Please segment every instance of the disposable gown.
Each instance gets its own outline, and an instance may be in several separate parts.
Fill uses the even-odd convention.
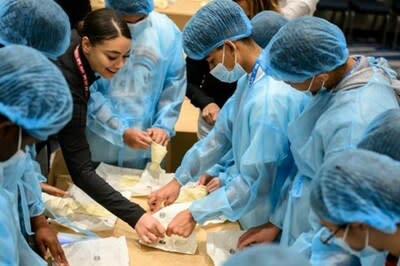
[[[224,106],[220,113],[215,126],[208,136],[194,145],[186,154],[181,165],[176,172],[177,181],[182,185],[190,181],[196,181],[198,177],[218,161],[231,148],[233,153],[234,165],[230,173],[234,175],[226,185],[213,192],[203,199],[194,202],[189,209],[197,223],[201,224],[210,219],[224,217],[232,221],[239,219],[243,227],[247,228],[261,224],[268,220],[270,212],[273,208],[281,186],[290,173],[293,167],[293,160],[290,154],[287,133],[288,124],[298,116],[307,101],[307,97],[303,94],[292,89],[283,82],[279,82],[266,75],[260,67],[253,87],[248,88],[249,75],[243,76],[238,82],[237,90]]]
[[[131,53],[123,69],[121,69],[111,81],[100,79],[91,86],[91,94],[88,106],[87,137],[90,147],[93,161],[104,162],[120,166],[143,169],[150,157],[150,150],[133,149],[124,144],[122,136],[125,130],[129,128],[144,130],[154,127],[166,130],[170,137],[175,135],[174,129],[185,94],[186,82],[186,70],[182,47],[182,38],[181,33],[173,22],[165,16],[153,11],[143,20],[136,24],[129,24],[130,30],[133,37]]]
[[[317,232],[321,227],[317,217],[311,211],[309,200],[310,185],[313,178],[317,178],[316,173],[323,162],[328,158],[338,152],[356,148],[356,147],[369,123],[378,115],[386,110],[399,107],[392,86],[392,79],[395,78],[394,73],[388,66],[384,59],[379,59],[359,57],[357,67],[335,87],[329,91],[323,89],[318,94],[314,96],[311,102],[301,115],[289,126],[288,133],[292,152],[298,169],[298,173],[293,180],[287,180],[282,191],[280,201],[270,221],[283,229],[281,241],[282,245],[291,245],[300,252],[304,252],[308,255],[313,244],[311,262],[315,265],[336,265],[334,261],[340,256],[333,246],[331,255],[328,250],[329,246],[321,244]]]
[[[43,210],[40,195],[40,188],[34,164],[29,154],[20,151],[8,160],[0,165],[0,204],[2,211],[0,218],[0,242],[6,241],[0,250],[0,265],[48,265],[45,261],[31,249],[26,240],[24,234],[31,235],[30,217],[41,214]]]

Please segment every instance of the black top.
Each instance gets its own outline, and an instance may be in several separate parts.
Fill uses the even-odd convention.
[[[186,96],[190,99],[192,104],[202,110],[206,106],[211,103],[215,103],[221,108],[232,94],[233,94],[236,88],[237,82],[231,83],[224,83],[217,79],[209,73],[210,71],[208,63],[206,60],[197,61],[186,57],[187,71],[187,85]]]
[[[70,174],[74,183],[96,201],[118,217],[126,222],[131,226],[134,227],[139,219],[145,212],[139,205],[131,202],[114,189],[99,176],[95,173],[95,167],[91,160],[91,155],[85,133],[87,114],[87,101],[84,95],[84,86],[82,76],[76,64],[74,54],[74,50],[79,43],[80,39],[77,33],[73,31],[71,44],[66,53],[55,62],[62,72],[69,85],[73,99],[73,113],[72,120],[58,133],[58,139]],[[80,51],[81,58],[85,70],[89,80],[89,84],[92,84],[96,78],[94,73],[90,67],[81,49]]]

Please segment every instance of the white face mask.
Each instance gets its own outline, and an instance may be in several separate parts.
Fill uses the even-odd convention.
[[[374,255],[376,255],[380,252],[374,248],[370,246],[369,245],[369,229],[367,229],[365,240],[365,244],[363,249],[359,251],[353,249],[346,241],[349,229],[349,225],[347,225],[344,233],[343,238],[340,238],[336,237],[335,240],[336,245],[340,246],[343,250],[345,250],[351,254],[356,256],[360,258],[367,257]]]
[[[236,51],[235,54],[235,65],[233,69],[229,71],[224,65],[225,47],[225,43],[223,47],[223,52],[222,63],[218,63],[216,67],[213,68],[210,72],[211,75],[223,82],[230,83],[232,83],[236,81],[246,74],[246,72],[242,67],[241,65],[237,63]]]

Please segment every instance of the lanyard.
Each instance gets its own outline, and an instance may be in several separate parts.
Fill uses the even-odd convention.
[[[253,68],[252,72],[251,72],[248,84],[249,90],[254,84],[255,80],[257,76],[258,70],[260,66],[260,64],[258,60],[257,60],[254,67]]]
[[[88,99],[89,87],[89,82],[88,77],[85,70],[80,56],[79,49],[79,45],[75,48],[74,52],[74,56],[76,61],[76,64],[82,76],[83,83],[84,87],[84,93],[85,99]]]

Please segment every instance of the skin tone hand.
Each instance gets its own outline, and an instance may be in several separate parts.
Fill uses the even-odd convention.
[[[184,210],[176,215],[173,219],[168,226],[166,233],[169,237],[173,234],[184,237],[188,238],[195,228],[196,224],[195,220],[194,220],[192,215],[189,210]]]
[[[152,139],[148,132],[146,132],[139,130],[130,128],[124,131],[123,138],[125,144],[126,144],[132,148],[137,149],[148,149],[152,142]]]
[[[203,108],[202,112],[202,116],[203,118],[208,124],[213,125],[214,125],[220,110],[220,109],[217,104],[213,103],[211,103],[209,104]]]
[[[201,185],[205,185],[207,188],[208,193],[210,193],[214,191],[220,187],[222,183],[219,177],[213,177],[207,174],[203,174],[205,175],[200,176],[198,184]]]
[[[178,183],[176,179],[174,179],[171,181],[163,187],[151,193],[148,198],[148,204],[151,211],[153,212],[157,211],[163,207],[163,202],[165,206],[166,205],[169,205],[176,201],[177,198],[179,194],[181,185]]]
[[[32,217],[31,220],[32,228],[35,233],[35,241],[38,248],[41,256],[45,258],[48,248],[50,252],[57,265],[62,265],[64,266],[69,265],[66,258],[63,250],[60,244],[54,231],[47,222],[45,216],[39,215],[40,216]]]
[[[267,223],[250,229],[242,235],[239,239],[237,246],[238,249],[242,249],[249,246],[254,244],[267,243],[274,241],[279,234],[281,230],[276,226],[271,223]]]
[[[140,239],[146,243],[153,243],[157,241],[165,236],[165,230],[163,226],[150,214],[149,213],[145,213],[138,221],[136,225],[135,224],[135,229]]]
[[[59,197],[63,197],[69,194],[65,191],[53,186],[49,185],[45,183],[41,183],[41,190],[46,193],[51,195]]]
[[[164,129],[156,128],[151,128],[147,130],[147,132],[154,142],[155,142],[164,146],[167,146],[169,142],[169,137],[168,133]]]

